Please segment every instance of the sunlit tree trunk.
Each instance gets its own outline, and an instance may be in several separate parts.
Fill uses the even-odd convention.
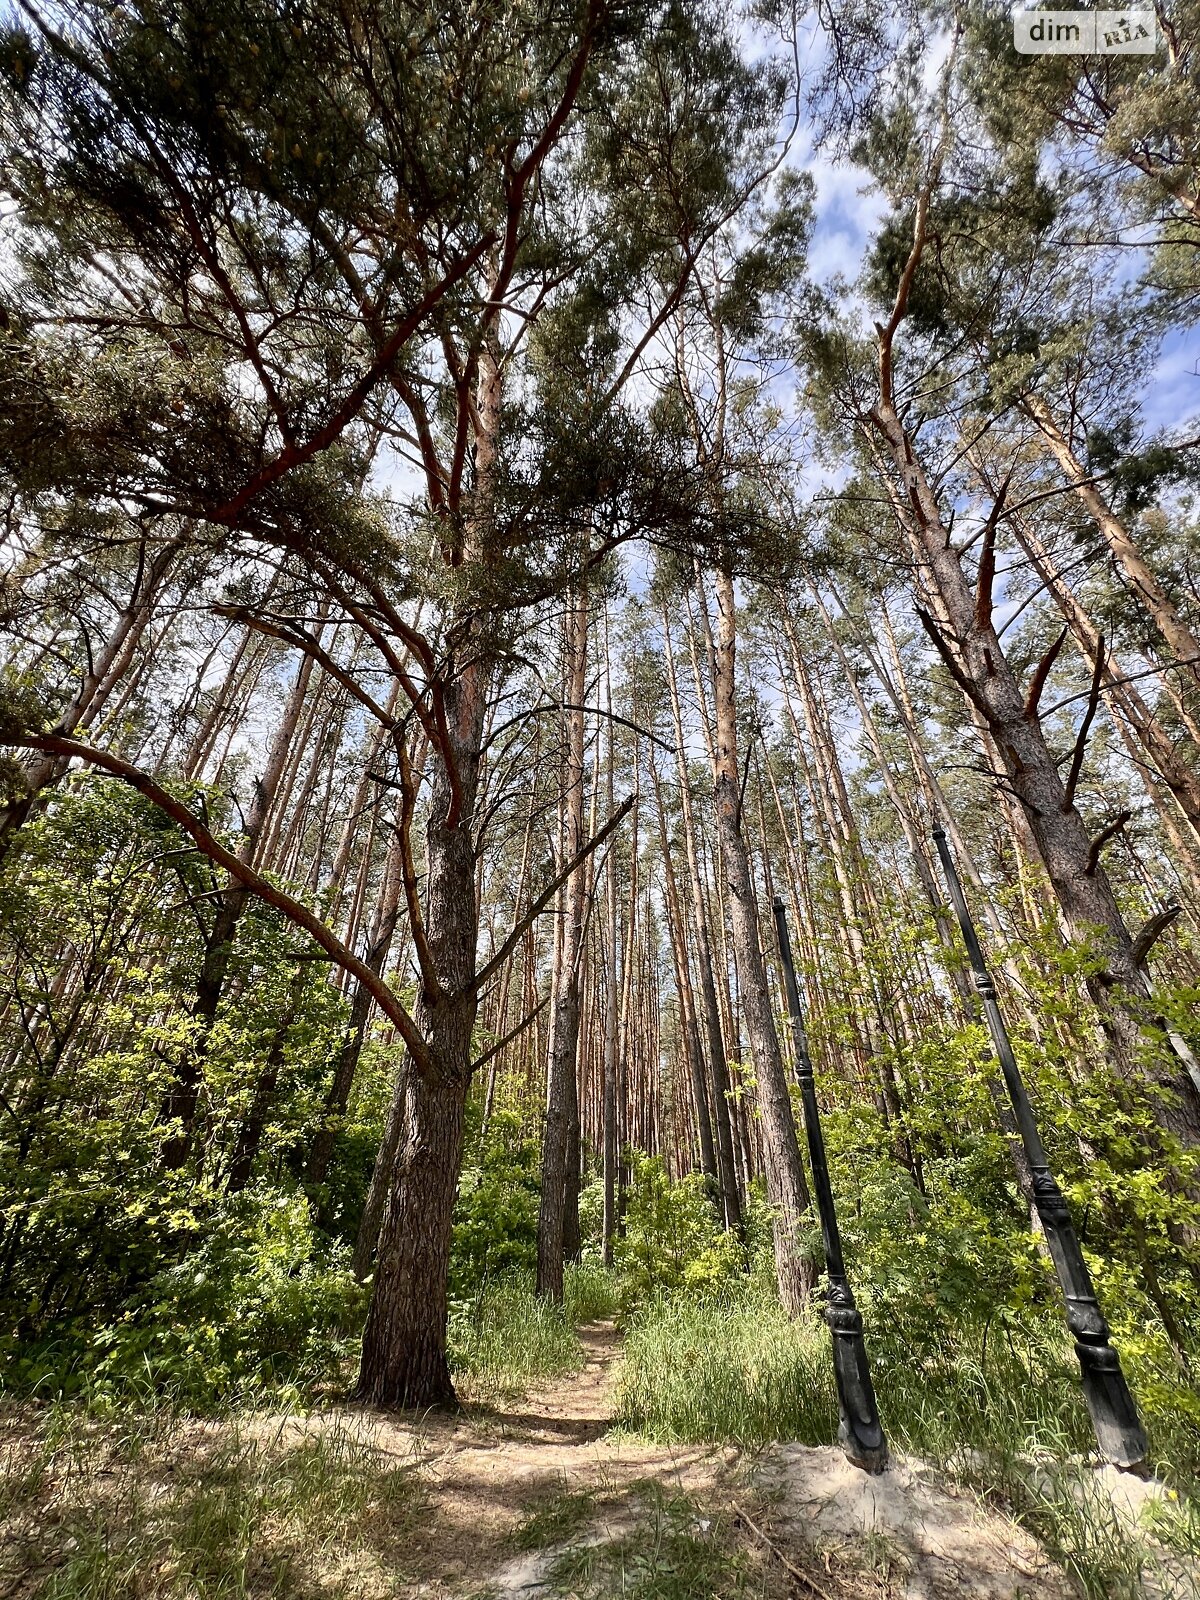
[[[1048,453],[1054,458],[1081,504],[1094,521],[1132,593],[1159,631],[1193,689],[1200,687],[1200,640],[1184,619],[1137,544],[1075,452],[1058,419],[1043,396],[1027,392],[1022,401],[1024,412],[1036,425]]]
[[[776,1270],[782,1304],[795,1315],[805,1306],[815,1281],[815,1268],[805,1249],[806,1214],[809,1210],[809,1196],[798,1145],[795,1120],[773,1013],[742,820],[735,694],[736,613],[733,578],[729,568],[719,568],[714,578],[719,622],[712,660],[715,739],[713,804],[729,890],[732,935],[737,959],[741,999],[755,1065],[768,1194],[774,1214]]]
[[[225,987],[237,931],[250,897],[244,885],[232,880],[217,898],[213,918],[206,934],[202,960],[197,978],[193,1011],[196,1027],[195,1037],[177,1066],[175,1081],[163,1105],[163,1121],[179,1124],[164,1142],[162,1159],[165,1167],[180,1168],[190,1153],[208,1042]],[[292,748],[313,669],[313,658],[306,654],[301,657],[261,772],[255,779],[253,797],[245,816],[236,851],[238,861],[247,864],[254,860],[264,828],[270,816],[283,770]]]
[[[564,1209],[573,1115],[577,1120],[576,1059],[579,1032],[580,964],[587,908],[587,873],[581,864],[564,885],[562,932],[552,984],[553,1025],[551,1050],[547,1068],[547,1112],[543,1143],[537,1253],[537,1292],[553,1300],[561,1300],[563,1291]],[[573,599],[565,626],[566,747],[562,811],[563,860],[571,860],[581,852],[584,840],[584,696],[586,691],[588,613],[586,592],[580,591]]]
[[[692,923],[698,958],[700,989],[713,1091],[716,1153],[721,1194],[727,1227],[740,1229],[742,1225],[742,1201],[735,1164],[734,1137],[730,1105],[730,1084],[714,969],[707,899],[702,878],[683,728],[682,714],[668,618],[664,612],[664,652],[675,740],[682,821],[693,916]]]

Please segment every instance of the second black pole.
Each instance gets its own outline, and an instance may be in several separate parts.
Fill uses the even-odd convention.
[[[1066,1305],[1066,1314],[1081,1369],[1082,1384],[1101,1457],[1121,1468],[1140,1472],[1145,1465],[1149,1447],[1117,1353],[1109,1341],[1109,1328],[1100,1308],[1064,1196],[1051,1171],[1000,1009],[994,984],[986,966],[944,830],[936,825],[932,832],[986,1018],[1032,1175],[1033,1200]]]
[[[867,1472],[880,1473],[887,1466],[888,1452],[873,1387],[864,1340],[862,1318],[857,1309],[845,1269],[806,1034],[795,974],[783,900],[775,895],[773,907],[785,983],[814,1188],[825,1253],[828,1285],[825,1319],[831,1331],[840,1416],[839,1440],[848,1459]]]

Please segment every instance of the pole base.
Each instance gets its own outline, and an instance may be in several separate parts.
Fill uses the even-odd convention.
[[[864,1342],[861,1317],[851,1300],[848,1305],[839,1292],[841,1285],[832,1285],[825,1316],[833,1337],[833,1354],[840,1413],[839,1442],[847,1458],[860,1469],[871,1474],[881,1473],[888,1465],[888,1448],[878,1411]]]
[[[1106,1462],[1128,1472],[1144,1476],[1148,1471],[1149,1445],[1116,1351],[1107,1342],[1089,1344],[1081,1340],[1076,1342],[1076,1351],[1080,1361],[1083,1392],[1092,1420],[1099,1453]]]

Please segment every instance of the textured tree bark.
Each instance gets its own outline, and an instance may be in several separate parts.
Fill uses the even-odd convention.
[[[453,618],[440,666],[442,721],[441,744],[431,748],[431,786],[426,834],[426,905],[423,929],[412,927],[420,977],[414,1021],[425,1043],[424,1061],[412,1063],[397,1151],[380,1228],[375,1279],[365,1326],[357,1392],[362,1399],[382,1406],[403,1407],[449,1403],[455,1399],[447,1357],[447,1289],[452,1221],[462,1154],[464,1106],[470,1082],[475,1018],[478,928],[474,824],[488,699],[495,671],[495,658],[472,617]],[[457,556],[482,562],[494,507],[494,482],[501,399],[501,373],[494,341],[489,340],[481,356],[477,401],[476,490],[473,514],[466,524],[468,548]],[[416,894],[416,882],[406,883],[406,893]]]
[[[402,1408],[450,1403],[456,1399],[447,1359],[446,1334],[449,1259],[453,1212],[462,1157],[464,1107],[468,1080],[470,1025],[464,1007],[441,1017],[432,1041],[436,1058],[447,1064],[457,1058],[462,1069],[434,1081],[414,1072],[409,1081],[399,1148],[380,1230],[374,1290],[364,1332],[358,1398],[381,1407]]]
[[[789,1314],[798,1314],[806,1304],[816,1280],[816,1268],[804,1248],[805,1217],[811,1206],[799,1149],[794,1114],[772,1008],[748,854],[742,830],[735,692],[736,615],[733,576],[727,567],[716,572],[718,634],[712,660],[715,715],[714,807],[730,898],[731,928],[738,968],[742,1004],[755,1065],[768,1195],[774,1214],[775,1261],[781,1301]]]
[[[684,833],[705,1028],[713,1086],[717,1168],[726,1227],[741,1230],[743,1223],[742,1201],[736,1168],[733,1125],[730,1108],[730,1085],[714,971],[707,904],[701,874],[684,739],[681,708],[668,619],[664,611],[664,647],[674,731]]]
[[[564,1220],[572,1126],[578,1122],[576,1067],[580,1011],[580,960],[588,905],[586,864],[579,865],[564,887],[564,916],[553,983],[553,1023],[547,1073],[547,1111],[543,1145],[538,1226],[536,1292],[558,1302],[563,1296]],[[578,855],[584,845],[584,696],[586,692],[588,604],[585,590],[574,596],[564,635],[567,745],[564,764],[562,847],[564,863]]]
[[[1079,459],[1044,397],[1030,393],[1023,396],[1022,407],[1041,433],[1046,446],[1089,515],[1093,518],[1132,592],[1161,634],[1193,689],[1200,688],[1200,639],[1184,621],[1177,607],[1130,534]]]
[[[359,1398],[385,1407],[406,1407],[447,1403],[455,1399],[446,1352],[447,1289],[452,1220],[462,1153],[464,1107],[471,1074],[472,1037],[477,1005],[475,987],[477,928],[474,845],[470,826],[475,804],[490,664],[467,644],[445,695],[458,796],[452,811],[452,781],[442,752],[435,757],[427,834],[428,886],[426,922],[429,970],[422,975],[415,1021],[427,1045],[427,1063],[409,1075],[400,1136],[380,1229],[374,1286],[364,1333],[358,1390]]]

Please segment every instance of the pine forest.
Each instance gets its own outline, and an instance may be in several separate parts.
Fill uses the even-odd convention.
[[[0,62],[0,1595],[15,1600],[403,1600],[1036,1597],[1187,1600],[1200,1586],[1200,0],[1140,0],[1124,12],[1021,10],[993,0],[262,0],[2,0]]]

